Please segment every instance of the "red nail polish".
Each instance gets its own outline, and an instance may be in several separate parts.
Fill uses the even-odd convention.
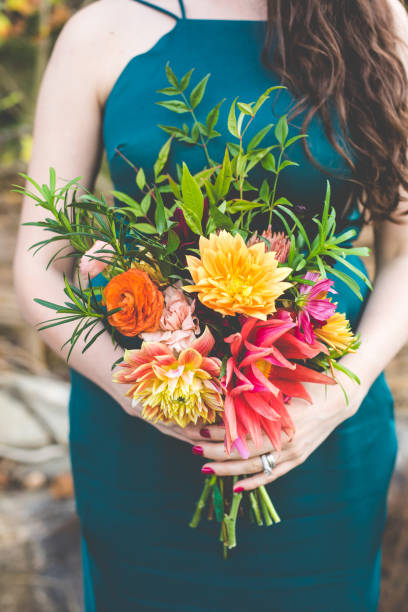
[[[213,474],[216,472],[209,466],[205,466],[201,468],[202,473]]]
[[[240,493],[245,491],[246,490],[242,487],[238,486],[239,487],[234,488],[234,492],[236,493]]]
[[[192,451],[193,454],[202,456],[203,454],[203,448],[200,446],[193,446]]]
[[[210,432],[207,428],[204,428],[200,430],[200,435],[205,438],[209,438],[211,437]]]

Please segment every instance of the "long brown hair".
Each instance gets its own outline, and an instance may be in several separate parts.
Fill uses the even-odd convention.
[[[356,199],[363,208],[365,220],[378,221],[391,218],[400,201],[400,187],[408,190],[407,144],[408,138],[408,77],[397,48],[398,40],[393,24],[393,16],[387,0],[268,0],[268,26],[263,58],[279,72],[283,81],[299,98],[293,115],[307,109],[303,125],[304,132],[315,113],[320,114],[327,136],[333,146],[345,160],[352,171],[352,192],[349,202]],[[346,146],[341,146],[335,137],[332,119],[333,107],[337,111]],[[310,152],[304,143],[310,159]]]

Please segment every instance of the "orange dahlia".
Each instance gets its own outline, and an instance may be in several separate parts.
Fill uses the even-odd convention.
[[[208,239],[201,236],[199,244],[201,259],[193,256],[187,256],[187,266],[195,284],[183,287],[186,292],[197,292],[199,300],[206,306],[224,315],[231,315],[242,314],[264,320],[271,314],[276,311],[276,300],[292,285],[287,282],[282,282],[292,270],[288,267],[281,267],[273,252],[266,252],[264,243],[258,243],[248,247],[239,233],[234,236],[223,229],[218,235],[212,233]]]
[[[353,352],[350,346],[353,342],[355,338],[350,328],[350,323],[346,318],[344,313],[337,313],[337,312],[331,316],[322,327],[314,329],[314,332],[318,339],[322,341],[330,347],[340,352],[347,350]]]
[[[203,334],[177,356],[167,345],[159,342],[144,342],[141,349],[125,351],[124,361],[120,365],[122,369],[114,375],[114,382],[132,385],[126,395],[132,398],[134,403],[141,403],[143,407],[142,418],[156,422],[174,423],[184,427],[191,423],[195,424],[200,420],[205,423],[214,423],[217,413],[223,409],[223,402],[219,380],[221,362],[218,358],[207,356],[214,344],[214,339],[207,327]]]
[[[164,306],[164,297],[157,287],[151,280],[146,272],[136,269],[130,269],[112,278],[104,290],[104,301],[108,310],[122,309],[108,317],[109,323],[125,336],[133,337],[142,332],[146,331],[150,332],[157,331]]]

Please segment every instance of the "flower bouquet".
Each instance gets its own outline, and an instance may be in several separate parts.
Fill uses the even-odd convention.
[[[292,397],[311,402],[303,383],[335,385],[337,370],[359,380],[341,364],[340,357],[356,349],[359,343],[344,314],[336,310],[334,276],[361,297],[356,277],[371,285],[365,275],[347,260],[348,254],[367,255],[367,249],[345,246],[355,234],[354,229],[336,233],[336,212],[330,204],[329,182],[321,214],[314,217],[307,230],[291,201],[277,194],[279,174],[294,165],[288,157],[291,147],[303,134],[289,138],[287,118],[283,116],[274,124],[263,125],[248,142],[246,131],[276,86],[266,90],[255,103],[233,102],[228,113],[228,129],[234,141],[227,143],[222,161],[211,159],[211,141],[221,135],[216,131],[222,101],[210,111],[204,122],[197,118],[198,108],[206,90],[209,74],[191,89],[192,69],[179,80],[167,64],[168,86],[159,91],[168,98],[158,103],[191,121],[179,127],[159,126],[170,135],[158,155],[151,180],[118,149],[117,153],[135,170],[135,197],[116,191],[112,192],[119,206],[110,207],[103,196],[97,197],[82,188],[78,177],[57,189],[55,170],[50,170],[50,184],[42,186],[23,174],[37,191],[16,187],[49,213],[44,221],[28,224],[42,227],[52,235],[31,247],[36,251],[51,243],[63,242],[50,262],[63,257],[77,258],[75,279],[64,278],[67,300],[62,306],[37,298],[38,303],[56,312],[57,316],[41,324],[40,329],[75,321],[77,327],[67,340],[71,352],[81,336],[86,350],[104,333],[110,333],[114,343],[126,344],[126,338],[140,338],[139,348],[127,349],[113,376],[116,382],[130,385],[127,396],[141,407],[143,419],[176,425],[223,423],[225,427],[225,448],[228,455],[234,449],[244,458],[249,456],[249,441],[259,448],[265,435],[279,452],[283,433],[290,440],[296,432],[289,412]],[[207,505],[210,517],[219,522],[224,554],[236,545],[236,523],[240,506],[254,523],[269,525],[280,520],[265,487],[243,492],[234,489],[236,478],[208,475],[190,525],[196,528]],[[185,162],[172,177],[166,166],[172,143],[178,140],[203,149],[203,168],[194,175]],[[253,172],[261,167],[267,176],[259,187],[252,184]],[[337,261],[351,271],[350,275],[333,266]]]

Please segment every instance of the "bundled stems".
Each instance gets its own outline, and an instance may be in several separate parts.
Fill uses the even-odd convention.
[[[271,526],[272,524],[280,522],[280,518],[273,504],[265,487],[260,487],[253,491],[248,491],[237,493],[233,491],[237,478],[236,476],[232,481],[232,495],[229,497],[230,486],[226,484],[228,479],[227,477],[218,477],[214,475],[205,479],[203,490],[197,503],[195,511],[189,526],[195,529],[199,524],[204,510],[210,499],[210,504],[208,518],[210,521],[215,516],[221,522],[219,539],[223,546],[224,559],[227,557],[227,551],[237,546],[237,539],[236,535],[238,514],[244,498],[248,501],[244,506],[249,512],[249,518],[254,520],[258,526]],[[228,508],[228,512],[224,512],[220,518],[214,506],[214,496],[210,494],[214,491],[214,487],[219,489],[222,499],[223,507]]]

